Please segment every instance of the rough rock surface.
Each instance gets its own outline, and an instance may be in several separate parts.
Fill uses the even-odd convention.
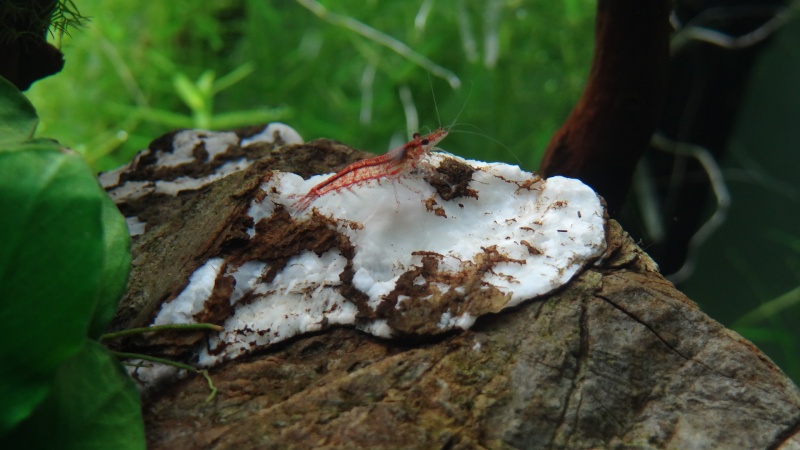
[[[198,375],[165,386],[143,399],[149,448],[687,448],[800,448],[800,390],[750,343],[711,319],[659,275],[653,263],[612,220],[608,225],[608,254],[602,263],[586,270],[556,294],[528,301],[514,309],[480,318],[470,331],[385,341],[348,328],[337,328],[285,342],[261,352],[218,366],[209,372],[220,392],[207,404],[208,386]],[[169,197],[147,197],[122,209],[148,219],[148,231],[134,240],[134,268],[130,288],[115,322],[118,328],[147,324],[159,304],[185,287],[188,275],[223,246],[234,245],[250,225],[232,221],[248,203],[243,199],[260,184],[265,169],[303,167],[310,161],[328,160],[334,170],[361,154],[328,140],[306,145],[268,149],[252,166],[196,191]],[[180,356],[182,346],[203,339],[203,335],[168,335],[123,345]]]

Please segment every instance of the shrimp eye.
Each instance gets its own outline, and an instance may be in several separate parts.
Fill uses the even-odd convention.
[[[423,139],[421,142],[422,145],[427,145],[429,144],[429,140],[427,139]]]
[[[412,133],[414,134],[412,136],[415,140],[420,138],[422,136],[418,133]]]

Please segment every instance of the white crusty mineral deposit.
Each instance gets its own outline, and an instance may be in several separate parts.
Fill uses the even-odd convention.
[[[431,168],[446,163],[467,167],[468,183],[462,194],[445,201],[425,173],[408,173],[399,179],[367,182],[321,196],[302,212],[294,207],[300,197],[331,174],[304,179],[292,173],[275,172],[260,188],[263,195],[253,199],[248,212],[256,225],[247,232],[254,241],[258,238],[259,223],[282,213],[295,227],[311,220],[338,234],[341,244],[322,252],[302,249],[284,262],[254,260],[227,262],[225,254],[209,259],[195,271],[184,291],[163,305],[153,324],[193,323],[221,277],[233,277],[236,285],[230,298],[233,313],[221,324],[225,330],[211,336],[197,351],[197,366],[208,367],[291,337],[336,325],[351,326],[380,337],[436,333],[457,328],[468,329],[481,315],[498,311],[544,295],[567,283],[583,266],[599,258],[605,249],[605,223],[603,203],[591,189],[578,180],[556,177],[545,180],[511,165],[464,160],[448,154],[434,153],[427,157]]]

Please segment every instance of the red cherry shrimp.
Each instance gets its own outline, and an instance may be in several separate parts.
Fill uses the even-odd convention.
[[[391,179],[398,179],[401,175],[406,174],[417,167],[423,157],[443,139],[448,135],[448,131],[442,127],[424,136],[414,132],[412,140],[384,154],[355,162],[313,187],[292,205],[299,212],[305,210],[314,202],[321,197],[332,192],[339,192],[374,180]]]

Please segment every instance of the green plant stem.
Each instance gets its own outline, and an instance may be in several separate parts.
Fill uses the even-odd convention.
[[[216,394],[217,390],[207,370],[201,370],[186,364],[162,358],[142,354],[112,351],[111,353],[120,360],[131,359],[138,359],[162,364],[197,373],[203,376],[206,380],[211,392],[207,398],[206,403],[210,402]]]
[[[105,334],[99,337],[101,342],[106,340],[118,338],[126,336],[139,334],[168,331],[194,331],[201,330],[222,331],[223,327],[214,324],[204,323],[200,323],[198,324],[173,324],[136,328],[128,329],[117,332]]]
[[[770,318],[780,316],[786,309],[794,307],[800,303],[800,287],[797,287],[763,304],[747,313],[742,316],[732,324],[731,328],[735,329],[739,327],[750,326]]]
[[[192,366],[182,363],[162,358],[142,354],[123,352],[112,351],[112,354],[119,359],[123,360],[128,359],[139,359],[171,366],[189,371],[198,372],[198,370]]]
[[[208,403],[214,398],[217,392],[217,389],[214,384],[207,370],[196,370],[196,372],[202,375],[206,380],[210,390],[211,391],[209,395],[204,402]]]

